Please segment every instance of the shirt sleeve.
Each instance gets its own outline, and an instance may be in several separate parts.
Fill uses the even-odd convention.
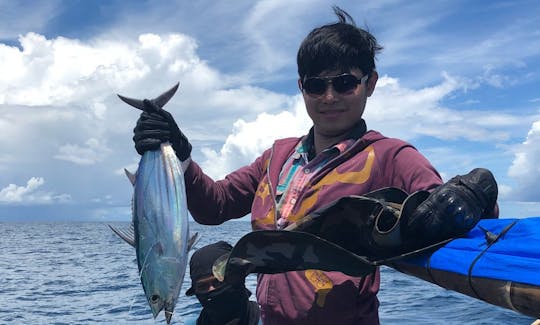
[[[197,163],[193,161],[190,163],[184,175],[186,183],[186,190],[188,208],[194,220],[201,224],[210,225],[215,225],[220,224],[230,219],[240,218],[248,214],[251,210],[251,205],[259,183],[264,171],[264,162],[265,153],[251,164],[243,167],[229,174],[222,180],[215,181],[209,176],[205,174]]]

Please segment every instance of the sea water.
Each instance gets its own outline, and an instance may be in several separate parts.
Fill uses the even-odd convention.
[[[155,321],[145,298],[138,275],[135,250],[111,232],[105,223],[54,223],[6,222],[0,224],[0,324],[166,324],[162,312]],[[381,271],[382,282],[379,295],[381,324],[530,324],[535,320],[503,308],[491,305],[383,267]],[[233,244],[244,234],[250,230],[250,223],[243,221],[230,221],[220,226],[202,226],[195,223],[190,224],[190,231],[198,231],[201,236],[198,248],[221,239]],[[173,323],[181,325],[184,318],[198,314],[201,307],[195,297],[185,297],[185,291],[190,285],[188,271],[173,317]],[[256,277],[251,275],[246,280],[247,287],[255,293]],[[114,223],[118,226],[127,226],[128,223]]]

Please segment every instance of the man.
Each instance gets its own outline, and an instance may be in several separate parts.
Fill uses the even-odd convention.
[[[203,308],[199,316],[196,321],[196,325],[255,325],[259,323],[259,308],[256,302],[247,300],[252,293],[245,287],[244,278],[238,279],[233,283],[229,283],[221,282],[212,275],[212,267],[215,261],[220,257],[231,252],[232,246],[223,240],[215,243],[202,247],[193,254],[190,260],[190,274],[192,282],[191,287],[187,290],[186,295],[191,296],[195,295],[201,304]]]
[[[199,165],[190,159],[191,145],[170,114],[145,99],[149,113],[143,112],[134,131],[135,147],[140,154],[157,148],[161,142],[170,141],[184,167],[188,207],[195,220],[201,224],[216,225],[251,213],[252,230],[280,229],[346,195],[361,195],[385,187],[396,187],[410,194],[419,190],[432,190],[443,183],[437,171],[413,146],[403,141],[386,137],[376,131],[368,130],[362,116],[368,99],[374,91],[378,77],[375,67],[375,56],[382,48],[370,33],[355,26],[353,19],[339,7],[333,7],[339,22],[314,28],[300,45],[297,57],[299,78],[298,83],[308,113],[314,124],[306,136],[278,140],[251,164],[229,174],[223,180],[215,181],[203,173]],[[379,324],[377,295],[380,279],[379,271],[362,278],[351,277],[339,272],[324,272],[317,269],[277,274],[259,274],[257,284],[257,300],[261,308],[261,317],[264,324]],[[439,220],[436,215],[428,220]]]

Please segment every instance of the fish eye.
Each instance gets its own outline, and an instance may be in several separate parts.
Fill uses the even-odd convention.
[[[160,297],[159,295],[152,295],[150,299],[151,299],[151,303],[157,303],[159,301]]]

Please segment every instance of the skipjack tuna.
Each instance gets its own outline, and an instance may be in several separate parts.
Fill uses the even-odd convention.
[[[147,151],[142,155],[136,175],[126,172],[134,187],[134,192],[132,204],[132,224],[130,229],[121,229],[110,226],[113,231],[136,249],[136,254],[140,279],[148,302],[155,319],[161,310],[165,310],[165,318],[169,325],[182,285],[187,265],[189,250],[196,240],[197,234],[189,239],[188,218],[184,178],[180,163],[173,149],[169,143],[162,143],[159,150]],[[169,101],[178,88],[178,84],[152,101],[161,108]],[[145,109],[143,102],[139,100],[118,96],[125,102],[141,110]]]

